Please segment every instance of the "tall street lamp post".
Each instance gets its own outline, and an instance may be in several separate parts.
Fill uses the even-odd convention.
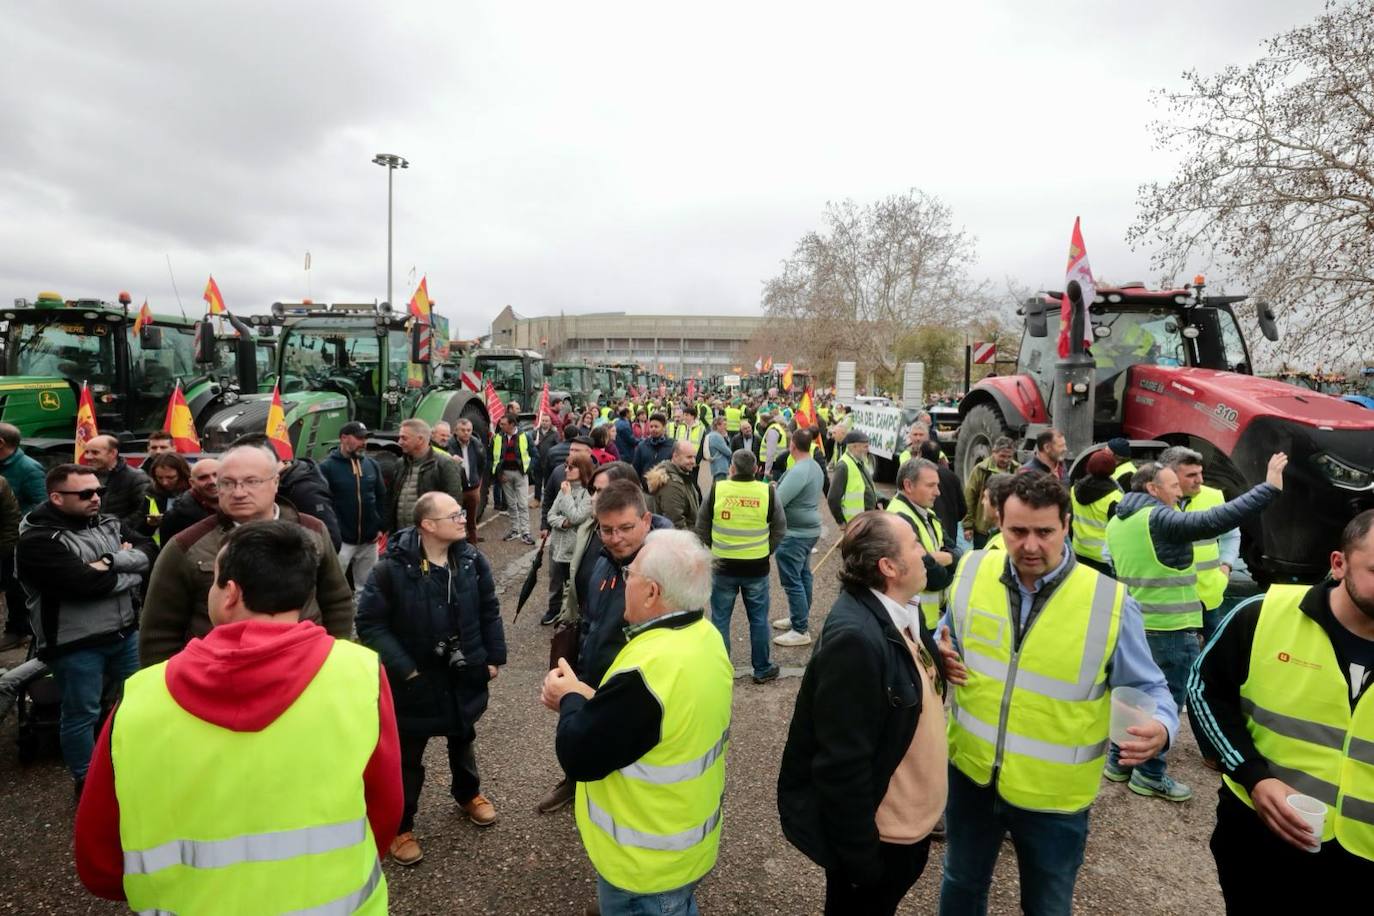
[[[372,163],[388,168],[388,203],[387,286],[387,302],[394,310],[392,280],[393,213],[392,206],[392,191],[394,171],[398,168],[405,169],[409,166],[408,161],[399,155],[383,153],[379,153],[373,158]]]

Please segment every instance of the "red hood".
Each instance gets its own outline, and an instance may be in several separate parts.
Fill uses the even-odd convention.
[[[194,639],[167,663],[166,686],[179,705],[200,719],[233,731],[255,732],[267,727],[292,705],[321,668],[335,641],[320,625],[305,621],[290,625],[261,620],[251,620],[215,627],[206,637]]]

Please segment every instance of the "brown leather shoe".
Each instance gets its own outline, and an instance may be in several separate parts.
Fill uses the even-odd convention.
[[[423,858],[423,853],[420,846],[414,836],[413,832],[405,832],[395,837],[390,846],[390,854],[397,864],[408,867],[418,864]]]
[[[489,827],[496,821],[496,812],[491,802],[479,793],[469,801],[461,806],[463,810],[474,824],[480,827]]]
[[[552,813],[562,808],[572,801],[575,795],[575,783],[565,777],[539,801],[537,811],[542,814]]]

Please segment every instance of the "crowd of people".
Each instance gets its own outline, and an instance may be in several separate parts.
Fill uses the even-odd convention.
[[[1015,845],[1025,912],[1068,913],[1102,776],[1145,796],[1183,804],[1194,793],[1166,769],[1185,708],[1204,758],[1224,775],[1212,847],[1229,912],[1250,912],[1275,898],[1251,879],[1256,867],[1346,885],[1374,874],[1374,718],[1365,695],[1374,661],[1374,510],[1357,515],[1331,550],[1331,578],[1315,587],[1280,585],[1238,601],[1239,527],[1280,496],[1287,456],[1274,454],[1263,482],[1228,501],[1207,481],[1204,455],[1176,446],[1137,466],[1125,439],[1089,455],[1071,483],[1063,434],[1045,429],[1023,463],[1011,439],[997,439],[964,481],[951,469],[927,415],[907,428],[890,499],[875,486],[867,436],[825,397],[799,416],[795,396],[633,398],[584,407],[555,403],[526,427],[514,403],[487,438],[469,423],[402,422],[393,459],[381,464],[367,450],[372,431],[351,421],[326,459],[281,461],[266,436],[246,436],[220,455],[188,463],[157,435],[140,470],[127,465],[113,436],[91,440],[86,463],[43,469],[23,452],[18,430],[0,423],[0,552],[8,612],[5,646],[33,638],[32,658],[0,678],[0,703],[51,670],[61,693],[60,745],[77,793],[76,862],[91,891],[150,912],[385,910],[384,857],[412,867],[425,856],[416,829],[428,739],[446,739],[452,799],[479,828],[498,820],[478,774],[477,727],[508,654],[500,599],[476,520],[488,492],[510,522],[505,538],[545,550],[550,658],[540,700],[559,716],[550,733],[560,770],[538,808],[547,815],[571,803],[605,914],[696,912],[695,889],[716,863],[731,726],[733,609],[743,602],[753,682],[779,678],[771,647],[814,646],[795,700],[776,790],[783,835],[826,874],[825,913],[892,913],[925,869],[933,839],[944,840],[940,913],[982,914],[1003,838]],[[813,635],[813,559],[825,526],[822,506],[838,529],[840,595]],[[1112,725],[1117,688],[1138,690],[1154,708],[1123,732]],[[1310,795],[1329,809],[1318,835],[1289,802]],[[244,797],[245,778],[268,759],[275,776]],[[786,595],[787,614],[770,620],[772,574]],[[323,752],[335,763],[325,773],[309,761]]]

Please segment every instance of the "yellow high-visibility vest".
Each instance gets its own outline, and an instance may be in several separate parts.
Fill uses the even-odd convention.
[[[1072,544],[1076,555],[1104,563],[1103,549],[1106,545],[1106,531],[1110,508],[1121,500],[1124,494],[1115,488],[1088,505],[1079,501],[1075,488],[1070,488],[1072,512]]]
[[[1215,610],[1220,607],[1228,584],[1228,575],[1221,569],[1220,546],[1217,537],[1194,542],[1194,561],[1197,571],[1197,592],[1205,610]],[[1198,494],[1190,499],[1184,511],[1189,512],[1202,512],[1222,505],[1226,502],[1223,493],[1218,489],[1203,485]]]
[[[1124,584],[1140,605],[1146,631],[1173,631],[1185,629],[1200,629],[1202,625],[1202,605],[1197,592],[1197,576],[1195,563],[1191,562],[1187,568],[1177,569],[1164,565],[1157,557],[1147,521],[1152,511],[1177,511],[1161,506],[1151,506],[1137,511],[1125,519],[1115,515],[1107,525],[1107,539],[1117,580]]]
[[[727,479],[716,482],[711,533],[711,551],[717,558],[742,560],[766,558],[769,554],[769,511],[770,489],[768,484],[760,481]]]
[[[926,525],[904,499],[894,497],[888,504],[886,511],[901,515],[911,522],[926,553],[931,555],[943,549],[944,532],[941,522],[932,511],[928,513],[934,528],[934,537]],[[926,628],[933,633],[936,628],[945,599],[945,590],[922,591],[919,596],[922,620]]]

